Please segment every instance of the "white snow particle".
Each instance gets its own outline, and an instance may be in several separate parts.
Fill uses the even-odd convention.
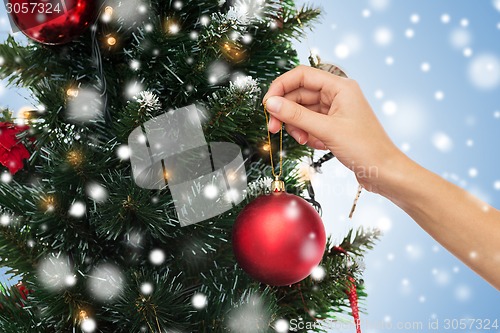
[[[437,149],[442,152],[448,152],[452,150],[453,146],[453,142],[451,138],[445,133],[441,132],[439,132],[433,135],[432,141],[436,149]]]
[[[409,152],[411,149],[411,145],[409,143],[405,142],[401,144],[401,150],[404,152]]]
[[[128,98],[133,98],[140,93],[143,89],[143,87],[141,83],[137,81],[132,81],[134,82],[129,82],[126,87],[126,94]]]
[[[441,101],[444,99],[444,93],[442,91],[438,91],[434,93],[436,94],[434,95],[436,100]]]
[[[466,142],[466,146],[469,147],[473,147],[474,145],[474,141],[472,139],[468,139]]]
[[[447,24],[451,21],[451,17],[447,14],[443,14],[441,17],[441,22],[445,24]]]
[[[413,29],[407,29],[405,32],[406,37],[410,39],[412,39],[415,35],[415,33]]]
[[[67,116],[68,120],[80,123],[84,123],[102,118],[104,113],[102,97],[100,92],[92,88],[82,88],[75,90],[75,95],[68,96],[67,107]]]
[[[493,186],[495,190],[500,191],[500,180],[498,180],[494,182]]]
[[[90,333],[95,331],[97,327],[96,321],[90,318],[85,318],[82,322],[80,327],[82,331],[86,333]]]
[[[77,201],[76,200],[71,206],[69,210],[69,215],[79,218],[84,216],[86,212],[86,206],[83,202]]]
[[[392,41],[393,35],[390,29],[389,29],[385,27],[381,27],[377,29],[376,28],[374,35],[374,42],[380,46],[385,46],[389,45]]]
[[[204,15],[200,17],[200,22],[203,26],[207,26],[210,22],[210,18],[206,15]]]
[[[190,38],[193,40],[197,40],[199,36],[199,33],[198,32],[193,30],[193,31],[190,32]]]
[[[420,16],[417,14],[412,14],[410,18],[411,23],[416,24],[420,22]]]
[[[392,221],[387,217],[382,217],[378,219],[377,223],[378,229],[385,233],[389,231],[392,227]]]
[[[474,58],[470,64],[468,70],[469,78],[474,86],[480,89],[486,90],[490,90],[496,88],[500,83],[500,60],[496,56],[488,54],[484,54]]]
[[[10,216],[6,214],[2,214],[0,217],[0,224],[3,226],[7,226],[9,225],[11,221],[11,217]]]
[[[365,18],[369,18],[371,15],[371,11],[368,9],[364,9],[362,12],[362,16]]]
[[[469,22],[468,19],[464,19],[466,18],[462,19],[460,22],[460,25],[463,27],[467,27],[469,26]]]
[[[478,170],[475,168],[470,168],[468,172],[469,176],[469,177],[474,178],[478,176]]]
[[[390,3],[390,0],[370,0],[370,4],[373,9],[380,11],[387,9]]]
[[[429,72],[431,68],[430,64],[426,62],[425,62],[421,64],[421,70],[424,72]]]
[[[130,65],[131,69],[136,70],[138,70],[140,67],[140,62],[137,60],[132,60],[130,63]]]
[[[461,50],[462,49],[469,46],[471,42],[472,37],[469,31],[463,28],[457,28],[452,31],[449,38],[451,45],[457,49]]]
[[[194,294],[191,300],[192,306],[196,309],[200,310],[204,308],[208,305],[207,296],[201,293],[197,293],[195,294]]]
[[[203,192],[204,196],[208,199],[214,199],[218,197],[219,192],[218,188],[214,185],[212,184],[210,184],[205,186]]]
[[[393,261],[395,259],[395,255],[393,253],[389,253],[387,256],[387,260],[389,261]]]
[[[69,265],[69,259],[65,256],[60,255],[60,256],[51,255],[41,260],[38,269],[38,278],[45,287],[50,290],[56,291],[60,290],[64,288],[66,284],[66,278],[73,275],[72,270]]]
[[[348,58],[350,54],[350,50],[348,46],[345,44],[338,44],[335,48],[335,55],[340,59],[344,59]]]
[[[419,297],[419,301],[420,303],[424,303],[426,301],[426,297],[422,295],[422,296]]]
[[[378,99],[382,99],[384,97],[384,93],[383,91],[379,89],[380,90],[376,90],[375,93],[375,97]]]
[[[385,115],[390,116],[396,115],[398,108],[397,104],[393,101],[391,100],[389,100],[385,102],[384,103],[382,106],[382,111],[383,111]]]
[[[472,56],[473,52],[474,51],[470,48],[465,48],[463,51],[464,56],[467,57],[467,58]]]
[[[472,292],[471,292],[470,288],[464,285],[460,285],[462,286],[458,286],[455,290],[455,296],[458,301],[465,302],[469,300],[471,296]]]
[[[77,280],[75,275],[67,275],[64,280],[66,286],[70,287],[75,285],[77,281]]]
[[[184,4],[180,1],[176,1],[173,3],[173,7],[177,10],[178,10],[182,9],[183,5]]]
[[[144,282],[140,287],[141,293],[146,296],[151,294],[153,292],[153,288],[154,289],[152,284],[148,282]]]
[[[326,270],[321,266],[317,266],[312,270],[311,275],[311,277],[313,280],[320,281],[324,279],[326,275]]]
[[[392,56],[387,56],[389,57],[386,57],[385,61],[388,66],[389,66],[393,65],[395,60],[394,59]]]
[[[495,111],[494,114],[493,112],[494,118],[499,119],[500,119],[500,111]]]
[[[252,35],[248,34],[246,34],[242,36],[242,42],[245,44],[249,44],[251,43],[253,39]]]
[[[500,11],[500,0],[493,0],[493,6],[494,6],[496,10]]]
[[[103,186],[97,183],[89,183],[86,187],[86,191],[87,195],[97,203],[101,203],[106,201],[108,197],[108,193],[107,189]]]
[[[110,264],[101,264],[92,270],[88,277],[88,284],[89,290],[94,297],[101,301],[108,301],[113,299],[120,295],[123,289],[124,284],[124,280],[123,275],[120,270],[116,267]]]
[[[8,172],[3,172],[0,179],[3,183],[7,183],[6,184],[11,182],[12,180],[12,175]]]
[[[289,332],[289,322],[285,319],[279,319],[274,322],[274,330],[279,333],[285,333]]]
[[[152,251],[151,250],[149,257],[151,263],[155,265],[160,265],[164,262],[166,257],[164,251],[160,249],[156,249]]]
[[[129,147],[127,146],[129,145],[120,145],[117,149],[117,156],[122,160],[128,160],[130,157],[131,152]]]
[[[410,281],[409,280],[405,278],[405,279],[402,280],[401,283],[404,287],[405,285],[405,287],[410,285]]]

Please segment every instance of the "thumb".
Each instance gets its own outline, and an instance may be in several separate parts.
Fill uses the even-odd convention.
[[[285,123],[294,126],[307,132],[320,139],[323,137],[325,133],[328,133],[329,117],[323,114],[311,110],[299,104],[282,97],[274,96],[266,100],[265,105],[268,111],[272,116]]]

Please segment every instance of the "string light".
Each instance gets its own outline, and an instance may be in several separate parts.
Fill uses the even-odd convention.
[[[118,40],[114,37],[112,36],[108,36],[110,37],[107,37],[106,42],[109,46],[113,46],[116,45],[117,41]]]
[[[81,166],[84,160],[84,157],[81,151],[75,150],[71,150],[73,151],[69,151],[67,155],[67,160],[73,167],[77,167]]]
[[[164,29],[166,33],[173,35],[177,34],[180,30],[180,26],[179,24],[175,19],[171,18],[167,18],[165,21],[164,25]]]
[[[79,320],[81,321],[88,318],[88,315],[86,311],[84,310],[80,310],[78,314]]]
[[[46,212],[50,212],[54,211],[56,203],[54,196],[50,195],[46,196],[47,197],[42,198],[41,202],[42,210],[43,208]]]
[[[222,42],[221,47],[221,53],[229,60],[236,63],[243,61],[245,59],[246,51],[247,50],[243,49],[241,45],[235,41],[230,40],[226,40]]]
[[[111,16],[113,13],[113,8],[110,6],[106,6],[104,10],[104,14]]]
[[[262,147],[262,148],[264,151],[269,152],[271,148],[269,144],[267,143],[265,143]]]
[[[67,89],[66,94],[68,97],[75,98],[78,96],[79,92],[79,90],[73,87],[71,87]]]
[[[102,17],[102,21],[106,23],[111,21],[111,18],[113,14],[113,8],[110,6],[106,6],[103,13]]]

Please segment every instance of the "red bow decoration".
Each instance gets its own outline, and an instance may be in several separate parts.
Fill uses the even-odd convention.
[[[0,164],[8,168],[11,174],[14,174],[23,168],[23,160],[28,159],[30,154],[26,147],[17,137],[18,134],[29,129],[29,126],[23,125],[17,125],[10,123],[0,122]]]

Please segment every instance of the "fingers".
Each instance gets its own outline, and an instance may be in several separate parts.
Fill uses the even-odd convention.
[[[282,127],[282,122],[277,119],[276,118],[271,116],[270,119],[268,126],[268,128],[269,132],[273,133],[277,133]]]
[[[271,85],[267,93],[264,97],[264,102],[271,96],[284,96],[284,95],[302,87],[308,90],[315,91],[321,91],[326,88],[332,90],[335,94],[340,90],[344,80],[341,78],[324,71],[310,67],[304,66],[299,66],[294,69],[278,77]]]
[[[291,92],[285,94],[284,97],[287,99],[295,102],[302,105],[313,105],[320,104],[321,100],[321,93],[318,91],[309,90],[305,88],[301,88],[294,90]]]
[[[286,129],[289,134],[301,145],[303,145],[307,143],[309,139],[309,134],[306,132],[297,127],[290,125],[286,125]]]
[[[319,138],[329,132],[329,116],[316,112],[283,97],[273,96],[268,99],[266,105],[267,109],[271,115],[280,121],[300,129]]]
[[[314,149],[319,150],[326,150],[328,149],[325,143],[321,140],[317,139],[317,138],[310,135],[309,137],[309,141],[307,143],[308,146]]]

